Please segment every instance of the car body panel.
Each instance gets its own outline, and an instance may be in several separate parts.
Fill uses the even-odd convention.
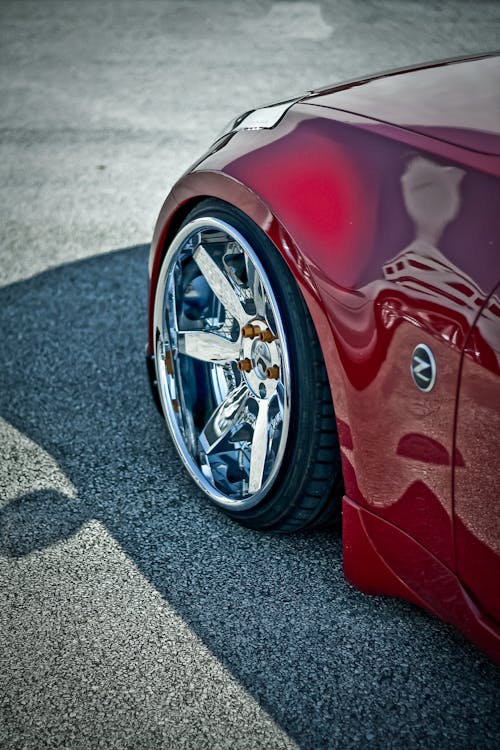
[[[456,465],[454,487],[457,571],[471,593],[490,616],[500,621],[500,505],[498,501],[499,484],[492,485],[492,467],[498,467],[500,454],[500,410],[499,405],[500,383],[500,285],[485,303],[466,344],[461,375],[461,384],[457,418],[456,446],[464,460]]]
[[[298,282],[315,324],[329,376],[339,431],[346,496],[344,504],[353,523],[344,525],[344,559],[347,578],[365,591],[400,595],[426,607],[459,627],[497,659],[500,631],[466,592],[457,574],[453,477],[471,461],[461,437],[455,446],[455,421],[461,371],[468,377],[467,344],[480,339],[473,335],[478,317],[500,278],[500,222],[498,210],[500,159],[400,127],[325,107],[299,102],[271,130],[241,131],[220,139],[202,160],[175,185],[160,214],[151,251],[151,300],[166,244],[193,205],[205,197],[215,197],[235,205],[259,225],[281,253]],[[413,349],[422,342],[431,348],[437,363],[436,386],[428,394],[417,389],[409,372]],[[497,501],[494,479],[489,487],[465,479],[466,469],[457,487],[466,495],[471,482],[485,494],[483,509]],[[460,571],[466,575],[471,555],[461,537],[457,546]],[[487,408],[498,415],[498,387],[484,390]],[[474,514],[461,499],[455,512],[470,527]],[[496,596],[488,586],[478,597],[487,602]],[[485,566],[493,564],[488,552]]]
[[[400,73],[396,72],[374,78],[356,85],[311,94],[305,101],[310,101],[319,105],[344,110],[396,125],[437,139],[486,154],[500,155],[500,74],[496,57],[482,57],[472,60],[460,60]]]

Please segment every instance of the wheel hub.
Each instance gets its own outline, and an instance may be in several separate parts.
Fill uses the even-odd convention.
[[[244,379],[252,394],[260,399],[270,399],[276,391],[277,385],[276,372],[279,372],[281,365],[281,350],[279,338],[272,334],[266,321],[259,319],[252,319],[242,328],[240,358],[238,365]]]
[[[265,342],[255,339],[252,344],[251,359],[254,371],[261,380],[267,379],[267,371],[273,364],[269,346]]]

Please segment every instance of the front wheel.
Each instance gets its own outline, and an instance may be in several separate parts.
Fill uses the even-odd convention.
[[[227,203],[207,199],[198,205],[188,216],[167,250],[161,269],[155,299],[154,328],[156,374],[162,408],[175,445],[190,475],[211,501],[247,527],[286,532],[328,523],[338,517],[343,489],[336,426],[328,382],[319,344],[307,308],[289,269],[270,240],[248,217]]]

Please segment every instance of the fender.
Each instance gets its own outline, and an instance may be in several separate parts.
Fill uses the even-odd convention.
[[[286,230],[270,209],[256,194],[235,179],[220,172],[200,170],[184,176],[178,181],[165,201],[155,228],[149,259],[150,295],[147,355],[152,355],[154,349],[152,324],[155,292],[162,261],[171,240],[188,214],[196,204],[208,197],[215,198],[228,202],[249,216],[266,234],[281,254],[301,290],[317,332],[326,363],[337,357],[332,330],[312,273],[307,262]],[[334,402],[339,395],[328,372]]]

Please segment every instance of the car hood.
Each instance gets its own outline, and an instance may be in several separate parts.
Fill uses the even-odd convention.
[[[496,54],[481,57],[441,62],[415,68],[384,73],[377,76],[313,92],[304,98],[303,102],[345,111],[401,127],[471,150],[487,154],[500,155],[500,57]]]

